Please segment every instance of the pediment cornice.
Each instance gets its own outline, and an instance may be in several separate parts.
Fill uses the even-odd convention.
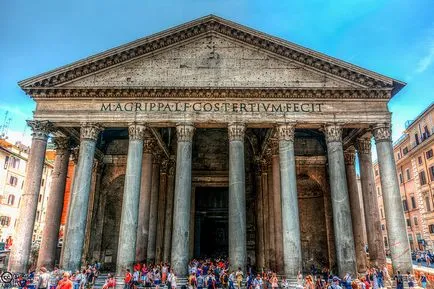
[[[384,89],[327,89],[317,88],[313,89],[289,88],[191,88],[141,88],[123,87],[109,88],[105,87],[101,88],[88,88],[79,87],[75,88],[29,88],[24,90],[35,99],[48,98],[111,98],[116,99],[149,98],[153,99],[157,98],[174,99],[235,99],[240,98],[263,99],[283,99],[287,98],[300,99],[390,99],[391,95],[390,90]]]
[[[299,63],[311,68],[357,84],[370,89],[387,89],[392,91],[392,96],[406,84],[393,79],[311,50],[292,43],[257,31],[230,21],[211,15],[173,28],[110,50],[46,73],[19,82],[20,87],[24,89],[49,88],[60,86],[60,85],[120,64],[158,51],[208,33],[216,33],[236,40]]]

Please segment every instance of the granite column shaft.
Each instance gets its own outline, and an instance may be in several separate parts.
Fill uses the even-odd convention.
[[[245,189],[245,175],[244,152],[244,145],[245,125],[238,123],[232,123],[228,125],[229,141],[229,259],[232,270],[236,270],[239,268],[245,269],[247,259],[246,244],[246,212]]]
[[[30,253],[34,226],[42,177],[45,160],[45,156],[48,136],[52,128],[51,122],[46,121],[27,121],[27,124],[33,129],[31,149],[27,165],[26,174],[23,193],[21,198],[16,227],[15,228],[15,234],[14,243],[10,255],[8,266],[8,271],[15,272],[27,272],[28,262],[30,257]]]
[[[268,194],[269,194],[268,189],[268,164],[267,160],[263,159],[261,161],[261,178],[262,200],[262,206],[263,210],[262,211],[263,230],[264,254],[264,267],[268,269],[270,268],[270,260],[268,252],[269,252],[268,226],[269,220],[268,213],[267,213],[269,201]]]
[[[151,196],[149,214],[149,232],[147,248],[147,260],[153,262],[155,261],[156,255],[156,235],[157,237],[158,205],[159,182],[160,174],[160,155],[156,152],[153,156],[152,170],[151,191]]]
[[[68,138],[64,137],[57,137],[53,140],[56,146],[56,154],[54,164],[54,171],[53,169],[49,201],[47,207],[44,229],[43,228],[42,239],[38,256],[37,268],[45,267],[49,270],[53,270],[55,263],[56,250],[58,242],[60,225],[64,199],[65,189],[70,153],[70,147],[69,149],[70,142]]]
[[[333,212],[333,218],[335,238],[335,245],[337,258],[338,272],[341,277],[348,273],[356,274],[356,260],[351,219],[351,213],[347,185],[342,142],[342,128],[337,125],[333,124],[325,126],[325,133],[327,145],[329,174]]]
[[[262,198],[263,198],[261,175],[261,169],[260,160],[257,160],[256,169],[256,229],[257,227],[256,236],[256,263],[258,270],[264,269],[264,229],[263,206],[263,202]]]
[[[269,240],[269,268],[274,271],[275,271],[276,258],[275,253],[275,223],[274,199],[274,192],[272,162],[271,149],[268,155],[268,172],[267,176],[268,178],[267,182],[268,186],[268,206],[267,211],[269,220],[266,233]]]
[[[101,129],[98,125],[94,124],[84,123],[81,128],[80,148],[77,169],[74,178],[74,184],[72,188],[70,210],[68,215],[67,226],[68,230],[64,244],[63,259],[63,269],[70,271],[75,271],[80,269],[80,263],[83,250],[89,201],[89,197],[91,186],[92,170],[97,138]]]
[[[383,199],[386,222],[388,230],[389,247],[390,249],[393,269],[395,272],[399,270],[403,273],[413,271],[410,248],[407,233],[407,228],[402,203],[396,171],[396,167],[393,152],[390,124],[381,124],[373,127],[373,132],[376,144],[377,156],[379,165]]]
[[[178,142],[177,147],[176,175],[175,180],[174,203],[172,241],[171,264],[176,274],[180,276],[184,276],[188,273],[190,228],[191,186],[192,149],[192,143],[194,131],[194,126],[191,124],[183,123],[176,126]]]
[[[131,124],[129,127],[129,142],[125,180],[122,207],[119,238],[116,269],[116,273],[119,277],[128,269],[132,270],[133,264],[135,260],[136,244],[139,210],[139,204],[141,181],[141,174],[143,154],[143,141],[146,128],[144,125],[136,124]]]
[[[281,197],[280,178],[280,168],[278,150],[278,142],[274,146],[274,150],[272,156],[272,165],[273,183],[274,205],[273,209],[274,213],[274,223],[275,233],[274,235],[275,239],[275,271],[278,273],[282,273],[284,268],[283,259],[283,240],[282,217]]]
[[[164,243],[163,262],[170,262],[171,252],[172,229],[173,227],[173,217],[174,195],[175,173],[175,156],[171,156],[169,162],[167,181],[167,195],[165,215],[164,236]]]
[[[168,160],[163,160],[160,167],[160,183],[159,188],[158,211],[157,213],[158,217],[157,225],[156,250],[156,262],[159,263],[163,260],[164,238],[164,234],[165,230],[164,229],[166,212],[167,190],[167,174]]]

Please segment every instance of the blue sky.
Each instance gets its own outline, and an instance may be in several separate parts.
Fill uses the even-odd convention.
[[[413,119],[434,100],[434,0],[388,1],[383,0],[301,1],[263,1],[193,0],[189,1],[87,0],[63,1],[46,0],[34,1],[14,0],[0,2],[0,125],[3,121],[5,111],[9,111],[12,120],[9,130],[10,140],[16,140],[24,136],[29,139],[29,128],[23,134],[26,119],[30,119],[36,104],[19,89],[17,82],[21,80],[139,38],[205,15],[214,14],[279,37],[391,77],[407,82],[407,86],[390,101],[389,108],[393,113],[393,136],[396,141],[403,131],[405,121]]]

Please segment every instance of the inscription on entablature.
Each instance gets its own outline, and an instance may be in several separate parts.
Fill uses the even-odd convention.
[[[100,110],[104,112],[142,112],[140,111],[147,112],[235,112],[244,113],[267,112],[276,113],[299,112],[309,113],[322,112],[323,107],[323,103],[313,102],[291,102],[281,103],[259,102],[108,102],[101,104]]]

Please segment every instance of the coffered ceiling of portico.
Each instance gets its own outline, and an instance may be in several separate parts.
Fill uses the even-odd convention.
[[[188,43],[178,45],[152,55],[142,57],[138,59],[83,78],[60,86],[65,87],[125,87],[129,86],[146,87],[206,87],[223,88],[227,87],[244,88],[259,88],[270,87],[292,88],[296,87],[307,88],[362,88],[362,85],[338,79],[327,73],[313,70],[297,62],[282,58],[267,52],[214,33],[210,33]]]

